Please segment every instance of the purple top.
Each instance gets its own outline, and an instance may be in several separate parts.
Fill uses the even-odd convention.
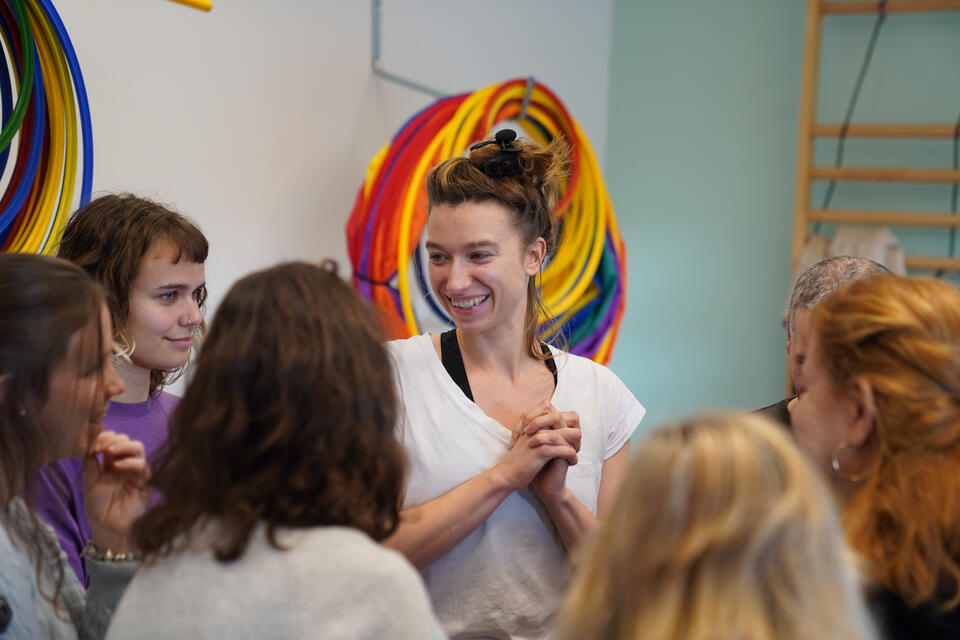
[[[70,565],[83,585],[88,587],[88,579],[81,551],[92,536],[85,512],[82,476],[83,462],[79,459],[65,459],[47,465],[41,472],[37,481],[34,505],[38,514],[55,530]],[[170,394],[161,392],[142,403],[127,403],[111,402],[103,422],[103,429],[128,435],[132,439],[142,441],[148,460],[166,440],[168,432],[168,422],[180,398]]]

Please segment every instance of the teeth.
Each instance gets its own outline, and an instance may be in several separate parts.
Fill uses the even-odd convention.
[[[487,299],[488,295],[483,295],[463,300],[451,301],[452,305],[455,307],[465,309],[474,307],[481,303]]]

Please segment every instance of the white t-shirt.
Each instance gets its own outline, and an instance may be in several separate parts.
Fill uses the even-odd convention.
[[[444,556],[421,571],[438,617],[451,638],[540,638],[549,630],[551,618],[557,609],[568,582],[568,562],[557,532],[543,505],[528,488],[511,494],[482,524]],[[404,414],[398,433],[409,457],[408,483],[403,507],[420,505],[447,492],[500,462],[510,449],[511,432],[469,400],[444,369],[429,334],[387,343],[394,358]],[[583,437],[577,463],[567,471],[566,486],[595,515],[603,462],[617,452],[628,439],[644,415],[644,408],[613,372],[589,359],[554,350],[559,379],[551,402],[560,411],[578,411]]]

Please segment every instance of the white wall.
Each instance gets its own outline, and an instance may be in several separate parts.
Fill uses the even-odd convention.
[[[347,268],[344,227],[369,159],[407,118],[433,99],[375,78],[370,71],[371,7],[369,0],[216,0],[210,14],[162,0],[54,0],[78,53],[89,93],[94,124],[94,192],[129,190],[162,200],[197,220],[212,242],[207,271],[212,311],[232,281],[249,271],[286,259],[336,258]],[[449,92],[472,90],[517,76],[534,75],[556,91],[586,131],[601,159],[605,152],[609,47],[612,2],[518,0],[383,0],[382,57],[386,69]]]

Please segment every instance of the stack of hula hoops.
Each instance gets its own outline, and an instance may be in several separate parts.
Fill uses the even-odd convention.
[[[561,224],[560,246],[541,274],[543,301],[553,317],[558,318],[569,351],[605,363],[610,359],[624,310],[626,282],[625,248],[594,153],[582,130],[553,92],[537,81],[516,79],[471,93],[442,98],[413,116],[371,160],[347,225],[348,249],[353,268],[353,284],[360,293],[380,308],[390,336],[396,338],[453,325],[429,292],[421,240],[427,216],[425,175],[437,163],[461,153],[476,141],[488,138],[499,124],[509,120],[519,123],[527,136],[544,145],[561,136],[571,148],[571,167],[556,208]],[[541,327],[545,333],[555,329],[544,317]]]
[[[80,205],[89,202],[92,185],[93,157],[92,132],[89,107],[77,57],[60,17],[49,0],[0,0],[0,28],[5,64],[0,73],[0,111],[2,118],[0,137],[0,185],[3,189],[0,199],[0,251],[53,254],[74,201],[79,161],[82,168]]]

